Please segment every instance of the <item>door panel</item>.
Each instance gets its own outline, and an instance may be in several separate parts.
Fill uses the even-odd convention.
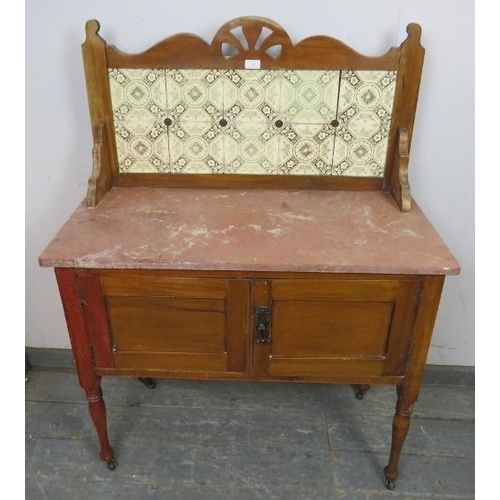
[[[225,352],[225,301],[220,299],[196,299],[161,297],[156,296],[148,297],[132,297],[108,297],[107,302],[108,315],[110,322],[115,351],[142,351],[147,350],[157,352]]]
[[[105,343],[96,343],[112,350],[97,357],[101,359],[112,359],[114,368],[194,372],[204,371],[209,372],[246,372],[246,354],[245,350],[249,295],[249,283],[243,280],[219,278],[191,278],[166,276],[160,272],[153,273],[134,271],[111,272],[102,271],[95,279],[100,280],[105,313],[107,323],[97,337],[110,339]],[[94,314],[88,311],[89,318]]]
[[[273,280],[269,286],[271,316],[270,343],[267,347],[267,376],[349,376],[358,375],[377,376],[402,374],[411,336],[421,280],[408,278],[382,278],[375,275],[373,279],[335,279]]]
[[[276,301],[273,305],[273,336],[272,353],[276,356],[305,357],[384,357],[390,328],[393,306],[392,302],[364,302],[322,301]]]

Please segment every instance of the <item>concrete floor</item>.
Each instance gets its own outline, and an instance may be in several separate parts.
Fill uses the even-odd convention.
[[[157,389],[149,390],[134,378],[105,378],[102,384],[107,405],[110,440],[116,451],[118,467],[111,473],[99,459],[97,441],[74,370],[62,367],[32,367],[26,389],[26,500],[141,499],[193,500],[322,499],[362,500],[389,499],[474,499],[474,386],[448,384],[446,373],[423,386],[400,463],[400,477],[393,492],[384,489],[382,470],[388,457],[395,392],[394,387],[372,386],[363,401],[356,400],[351,386],[199,381],[158,380]]]

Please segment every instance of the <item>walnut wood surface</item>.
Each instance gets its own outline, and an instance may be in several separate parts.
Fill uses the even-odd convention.
[[[401,51],[393,110],[387,157],[388,161],[385,172],[385,187],[392,195],[402,211],[409,211],[411,202],[407,171],[420,84],[423,62],[425,51],[420,42],[421,28],[418,24],[412,23],[407,26],[408,37],[401,46]],[[396,153],[399,147],[400,154]]]
[[[95,316],[89,311],[89,325],[101,323],[101,331],[109,348],[107,364],[97,363],[99,369],[111,366],[130,368],[146,363],[151,368],[170,370],[191,370],[245,372],[246,360],[249,307],[249,281],[240,279],[206,278],[171,276],[161,273],[119,272],[107,273],[80,273],[80,283],[101,283],[101,292],[91,300],[95,303],[105,303],[107,312],[104,316],[97,310]]]
[[[247,365],[247,349],[252,339],[249,331],[250,325],[251,304],[250,303],[250,281],[242,279],[228,280],[228,293],[226,301],[227,310],[225,327],[226,335],[226,349],[228,353],[227,368],[228,372],[247,372],[250,365]]]
[[[403,396],[412,403],[417,402],[419,393],[427,356],[430,344],[445,278],[443,275],[426,276],[420,292],[417,314],[415,319],[414,334],[406,365],[405,374],[406,381]]]
[[[88,400],[90,413],[99,438],[101,458],[114,468],[114,451],[108,440],[105,406],[100,385],[101,374],[207,378],[356,383],[391,383],[399,386],[389,463],[384,470],[387,486],[392,489],[398,474],[398,463],[409,426],[413,403],[417,400],[424,366],[445,276],[422,276],[340,275],[339,279],[319,273],[299,279],[297,273],[279,274],[274,278],[263,279],[252,273],[233,278],[193,272],[190,276],[173,276],[167,271],[82,270],[56,269],[57,276],[80,381]],[[268,306],[271,311],[271,343],[259,344],[255,341],[253,311],[256,306]],[[222,282],[226,284],[226,300],[220,298]]]
[[[100,384],[101,378],[100,376],[95,376],[95,384],[90,388],[85,388],[85,392],[88,403],[88,409],[98,436],[100,447],[100,458],[109,464],[107,465],[111,470],[116,467],[116,463],[114,460],[115,453],[109,442],[107,427],[107,420],[106,407],[103,398],[101,386]]]
[[[83,305],[81,287],[76,272],[71,269],[54,269],[62,301],[80,385],[84,390],[87,398],[89,411],[99,438],[100,448],[100,457],[109,464],[114,463],[114,451],[109,442],[107,428],[106,409],[100,384],[101,378],[94,369],[95,361],[93,350],[93,344],[89,335],[89,326],[86,321]],[[107,335],[103,329],[96,333],[100,337]],[[101,300],[102,296],[98,295],[95,300]],[[106,339],[101,339],[103,346]]]
[[[167,372],[179,370],[246,372],[250,376],[322,377],[361,374],[368,376],[399,376],[403,373],[415,315],[415,308],[422,278],[414,277],[387,277],[372,275],[323,279],[271,278],[254,280],[252,273],[235,278],[187,278],[172,276],[162,272],[112,271],[81,272],[78,280],[84,297],[94,292],[87,315],[87,328],[92,334],[89,341],[96,344],[102,358],[109,361],[97,363],[100,369],[112,366],[111,358],[117,368],[128,369],[140,368],[163,369]],[[255,339],[254,309],[258,306],[270,307],[270,344],[258,344]],[[100,304],[106,304],[107,314],[102,314]],[[91,330],[101,322],[100,329]]]
[[[384,470],[388,487],[393,489],[395,480],[398,476],[398,464],[403,445],[409,429],[413,405],[418,399],[425,364],[444,282],[444,276],[426,276],[419,295],[419,301],[414,326],[414,332],[405,366],[405,376],[403,384],[398,389],[398,396],[393,424],[391,450],[388,464]]]
[[[109,132],[105,123],[102,123],[94,127],[93,133],[94,141],[94,146],[92,150],[92,173],[89,179],[86,199],[88,207],[96,207],[105,195],[116,183],[116,174],[111,167],[113,164],[113,155],[111,152],[110,139],[108,135],[113,135],[113,131]]]
[[[89,337],[78,280],[77,273],[72,269],[64,269],[56,268],[55,273],[66,321],[67,326],[80,385],[85,389],[89,389],[95,386],[96,382],[94,370],[93,356],[91,348],[92,344]]]
[[[249,188],[272,189],[313,189],[336,190],[366,190],[377,191],[382,190],[384,179],[375,177],[311,176],[307,175],[299,176],[278,175],[220,174],[150,174],[146,173],[130,174],[119,174],[118,185],[124,187],[144,186],[149,187],[171,187],[180,188],[184,187],[201,188]]]
[[[386,479],[386,485],[388,489],[394,489],[394,483],[399,474],[398,467],[400,457],[403,445],[409,430],[411,415],[413,409],[413,405],[405,400],[400,386],[398,388],[398,397],[396,407],[396,411],[393,419],[391,449],[388,465],[384,468],[384,472]]]
[[[220,278],[209,278],[199,279],[196,274],[190,273],[186,276],[175,275],[171,277],[168,273],[154,272],[147,272],[143,270],[131,271],[123,271],[117,270],[104,273],[100,273],[104,295],[121,296],[130,296],[134,297],[147,295],[158,296],[171,296],[187,298],[197,297],[202,298],[224,299],[226,295],[226,280]],[[196,290],[195,295],[192,290]]]
[[[141,376],[153,376],[150,371],[155,371],[162,376],[173,376],[178,372],[189,372],[194,375],[190,378],[214,378],[213,373],[228,373],[228,361],[226,353],[180,353],[170,352],[166,353],[152,352],[138,352],[124,351],[114,353],[115,366],[119,369],[124,368],[123,373],[137,373]],[[118,370],[110,373],[117,374]],[[220,375],[218,378],[225,378]]]
[[[390,190],[393,197],[396,203],[402,212],[408,212],[411,208],[411,194],[408,176],[409,150],[409,134],[408,129],[402,128],[397,131],[397,136],[396,140],[397,144],[393,151],[395,152],[391,164],[394,171],[394,178]]]
[[[126,54],[110,44],[106,47],[107,67],[130,68],[212,68],[216,69],[235,68],[244,68],[245,59],[260,59],[262,69],[281,68],[308,69],[351,69],[355,70],[372,69],[397,69],[399,62],[399,48],[392,48],[384,55],[377,57],[370,57],[360,54],[342,42],[331,37],[322,35],[309,37],[293,45],[289,36],[279,24],[269,19],[258,17],[240,17],[227,22],[218,30],[210,44],[194,34],[181,33],[166,38],[152,47],[138,54]],[[227,58],[223,53],[223,43],[230,44],[239,51],[232,56]],[[276,59],[266,52],[271,46],[281,45],[281,52]],[[260,44],[259,38],[264,27],[271,31]],[[239,37],[233,30],[241,29]]]
[[[311,370],[317,374],[340,373],[355,366],[360,372],[372,375],[402,375],[411,335],[417,296],[421,283],[419,279],[397,279],[336,280],[334,276],[326,282],[304,279],[272,280],[273,340],[269,357],[269,374],[304,374]]]
[[[270,333],[271,343],[267,343],[259,344],[255,342],[256,329],[257,327],[255,320],[255,309],[260,306],[269,308],[272,304],[272,297],[271,293],[272,281],[268,279],[257,280],[253,284],[251,325],[252,345],[252,375],[259,377],[264,377],[268,374],[269,364],[269,359],[271,348],[271,344],[273,340],[273,333],[272,314],[270,320]]]
[[[223,300],[217,299],[182,298],[158,296],[138,296],[132,297],[118,297],[108,296],[106,300],[114,347],[115,352],[129,351],[170,352],[221,353],[225,352],[225,304]]]
[[[136,368],[117,368],[109,369],[96,367],[95,372],[100,375],[181,379],[205,380],[263,381],[269,382],[308,383],[341,384],[400,385],[404,382],[404,376],[391,376],[369,375],[357,372],[355,367],[347,374],[345,369],[343,374],[332,373],[325,375],[285,375],[273,376],[269,374],[264,376],[250,375],[245,373],[225,371],[227,365],[223,359],[219,364],[220,371],[197,371],[187,368],[183,370],[170,370],[156,367],[144,368],[149,355],[147,354],[143,357],[144,363],[138,363]],[[160,359],[160,366],[166,363]],[[130,366],[130,360],[125,364]],[[193,366],[188,361],[187,366]]]
[[[445,276],[404,276],[342,275],[337,279],[319,274],[300,280],[294,272],[288,278],[282,273],[271,279],[263,279],[252,273],[236,278],[199,277],[196,271],[189,277],[171,275],[167,272],[108,270],[77,271],[70,269],[56,269],[57,276],[81,384],[87,395],[90,413],[99,437],[101,458],[114,467],[114,452],[109,443],[106,425],[106,411],[100,386],[100,375],[107,374],[193,378],[209,378],[356,383],[391,383],[399,386],[390,457],[385,472],[388,487],[392,488],[398,473],[398,464],[404,441],[409,428],[412,405],[417,400],[423,370]],[[260,304],[271,309],[271,343],[257,344],[253,332],[255,326],[252,312]],[[221,285],[228,282],[226,301],[220,299]],[[198,318],[199,313],[216,314],[215,324],[210,318]],[[135,285],[137,296],[131,295]]]
[[[97,34],[100,27],[98,21],[92,20],[86,23],[86,39],[82,46],[82,54],[83,58],[91,123],[94,142],[93,157],[93,171],[89,181],[89,187],[87,197],[88,206],[96,206],[107,191],[116,183],[118,176],[118,165],[112,109],[106,58],[106,42]]]
[[[87,329],[90,343],[93,347],[94,362],[96,366],[107,368],[114,368],[114,362],[112,354],[112,339],[109,328],[107,306],[99,277],[94,275],[85,274],[78,276],[78,284],[80,291]]]
[[[393,304],[389,302],[375,301],[371,302],[337,301],[324,300],[312,301],[290,300],[286,301],[276,301],[273,306],[274,337],[271,364],[277,358],[319,358],[316,363],[321,365],[325,358],[339,358],[352,357],[385,359],[387,342],[389,336]]]

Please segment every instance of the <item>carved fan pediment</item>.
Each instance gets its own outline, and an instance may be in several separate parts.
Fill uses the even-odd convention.
[[[212,42],[212,46],[227,59],[230,59],[235,62],[246,59],[275,60],[282,55],[285,55],[287,50],[292,47],[292,43],[288,35],[280,25],[270,20],[262,18],[246,17],[241,17],[232,20],[223,25],[216,34]]]

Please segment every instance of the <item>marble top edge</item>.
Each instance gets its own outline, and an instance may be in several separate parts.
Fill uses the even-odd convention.
[[[47,267],[194,270],[198,271],[283,272],[451,275],[459,273],[459,265],[416,203],[408,214],[401,214],[388,194],[381,192],[270,189],[172,188],[147,187],[117,188],[111,190],[96,208],[88,208],[82,202],[39,258],[40,266]]]

